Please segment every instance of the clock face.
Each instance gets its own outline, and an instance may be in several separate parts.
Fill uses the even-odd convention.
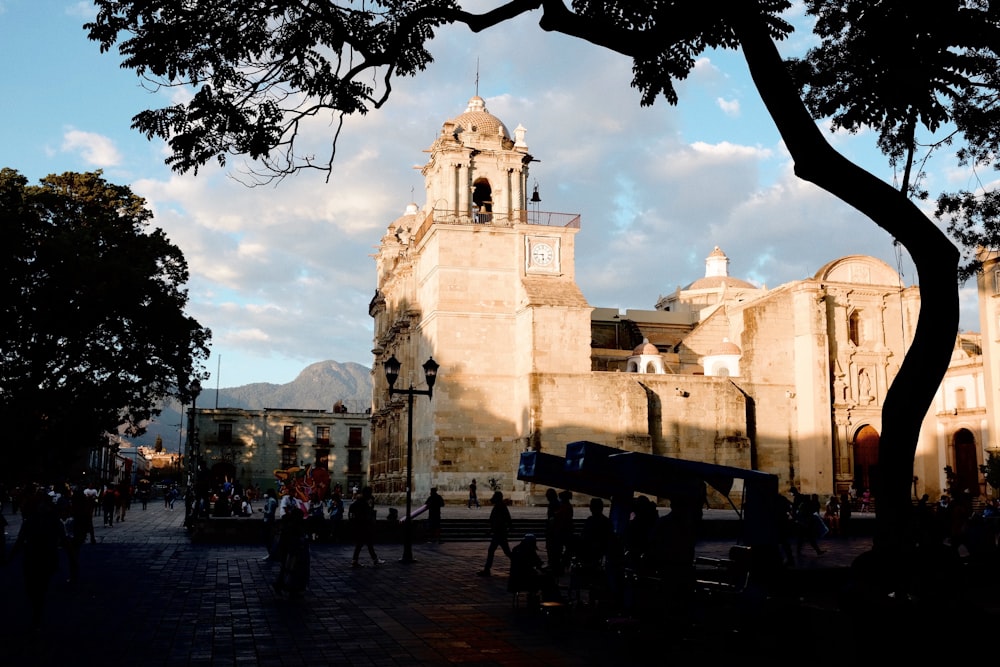
[[[544,266],[550,265],[553,260],[554,256],[553,250],[551,246],[545,243],[536,243],[532,245],[531,254],[532,261],[535,265]]]

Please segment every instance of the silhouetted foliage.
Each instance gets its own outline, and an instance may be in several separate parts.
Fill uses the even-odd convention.
[[[815,32],[823,41],[802,59],[792,59],[790,68],[804,93],[804,100],[816,118],[830,118],[832,130],[844,129],[853,133],[869,128],[878,133],[878,145],[899,175],[899,190],[919,199],[928,198],[925,166],[935,153],[953,148],[954,166],[970,169],[973,188],[938,194],[936,216],[948,223],[949,232],[963,246],[965,257],[959,278],[963,281],[977,271],[976,251],[979,246],[996,247],[1000,241],[1000,224],[995,179],[979,174],[979,170],[997,171],[1000,163],[1000,8],[986,0],[806,0],[807,11],[817,18]]]
[[[107,183],[100,172],[51,175],[33,187],[14,169],[0,169],[0,221],[5,241],[0,248],[0,288],[3,292],[2,337],[0,341],[0,416],[7,429],[7,440],[0,457],[8,474],[22,474],[30,468],[44,469],[47,475],[80,471],[83,455],[107,432],[137,433],[163,397],[174,396],[187,400],[192,382],[201,376],[200,363],[207,358],[210,332],[184,313],[188,272],[185,258],[160,229],[147,230],[152,214],[128,187]]]

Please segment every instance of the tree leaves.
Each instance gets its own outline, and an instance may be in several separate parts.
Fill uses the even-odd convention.
[[[224,166],[229,155],[245,155],[283,174],[314,165],[308,151],[300,154],[296,146],[301,124],[322,112],[338,115],[367,112],[385,102],[389,76],[410,76],[424,69],[432,59],[425,45],[456,5],[451,0],[320,3],[280,0],[249,2],[242,0],[214,0],[187,2],[97,0],[98,16],[84,27],[105,52],[117,45],[125,66],[158,86],[189,88],[190,100],[159,109],[145,111],[133,117],[133,127],[148,137],[167,140],[172,154],[165,160],[176,172],[196,171],[213,159]],[[379,94],[361,76],[368,70],[384,70],[386,88]]]
[[[1000,17],[987,0],[806,0],[807,9],[817,20],[815,31],[823,41],[803,58],[788,64],[804,94],[804,100],[815,118],[831,118],[832,127],[855,132],[867,127],[878,132],[878,146],[901,171],[900,189],[915,198],[925,199],[923,164],[939,149],[955,146],[956,164],[974,169],[985,166],[998,167],[1000,138]],[[980,188],[940,194],[936,216],[948,223],[951,235],[964,246],[965,261],[959,276],[962,281],[977,271],[976,248],[981,245],[996,247],[1000,241],[991,185],[980,180]]]
[[[52,175],[33,186],[12,169],[0,169],[0,224],[7,242],[0,249],[0,278],[4,308],[0,328],[0,412],[14,433],[6,459],[31,444],[58,455],[54,459],[64,464],[74,459],[70,455],[123,424],[136,431],[162,398],[187,394],[193,382],[202,377],[201,362],[207,358],[210,333],[186,314],[188,269],[182,253],[160,229],[147,230],[152,217],[143,200],[126,187],[107,183],[99,172]]]

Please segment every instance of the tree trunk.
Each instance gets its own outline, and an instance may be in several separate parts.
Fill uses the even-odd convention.
[[[794,161],[796,176],[817,185],[860,211],[899,241],[912,257],[920,280],[921,307],[913,340],[883,405],[879,458],[880,483],[877,489],[876,549],[895,551],[911,544],[910,497],[914,457],[921,424],[949,365],[959,320],[958,274],[959,252],[946,236],[905,195],[843,157],[829,145],[805,107],[763,22],[755,3],[739,0],[730,3],[744,55],[755,84]]]

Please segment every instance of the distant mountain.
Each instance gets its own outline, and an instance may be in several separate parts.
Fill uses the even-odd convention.
[[[330,410],[338,400],[351,412],[363,412],[370,407],[372,388],[370,369],[357,363],[341,363],[330,360],[311,364],[301,371],[294,381],[284,384],[256,383],[230,388],[219,388],[217,401],[215,388],[203,390],[196,403],[197,408],[238,408],[253,409],[270,408]],[[133,440],[134,444],[153,446],[158,435],[163,438],[164,448],[174,452],[185,437],[179,432],[181,421],[180,404],[172,400],[164,403],[161,415],[147,427],[147,433]]]

